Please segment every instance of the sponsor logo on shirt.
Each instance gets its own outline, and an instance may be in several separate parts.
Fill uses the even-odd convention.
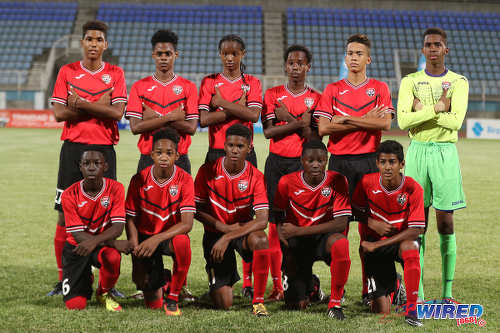
[[[288,96],[284,95],[276,99],[279,101],[280,101],[286,98]]]
[[[73,77],[78,80],[79,79],[80,79],[86,75],[84,74],[80,74],[80,75]]]
[[[372,190],[373,195],[374,194],[377,194],[383,191],[379,190]]]
[[[149,92],[153,91],[156,87],[157,89],[157,87],[158,86],[154,85],[147,89],[148,93]]]
[[[344,90],[338,93],[341,95],[342,95],[350,91],[348,90]]]
[[[144,188],[144,191],[148,191],[150,189],[154,187],[152,185],[148,185],[148,186]]]
[[[297,196],[298,196],[306,190],[304,190],[300,189],[296,191],[293,193]]]
[[[87,204],[87,201],[85,201],[81,202],[82,203],[77,204],[79,208],[81,208],[86,205],[84,204]]]
[[[222,82],[217,83],[215,84],[215,88],[217,88],[223,85],[225,83]]]

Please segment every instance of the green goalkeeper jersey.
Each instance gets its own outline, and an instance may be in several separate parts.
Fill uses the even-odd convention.
[[[410,138],[423,142],[456,142],[458,138],[457,132],[461,127],[466,113],[468,102],[468,93],[469,89],[467,79],[463,76],[448,70],[443,74],[439,76],[430,76],[423,70],[408,75],[402,79],[399,91],[397,110],[398,123],[400,128],[404,130],[408,129]],[[451,98],[451,104],[449,112],[443,112],[435,113],[434,106],[442,96],[443,86],[449,86],[447,97]],[[424,107],[419,111],[412,111],[413,102],[415,97],[419,99]]]

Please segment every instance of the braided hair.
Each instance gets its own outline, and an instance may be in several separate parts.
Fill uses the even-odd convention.
[[[245,43],[241,37],[235,34],[230,34],[223,36],[221,40],[219,42],[218,47],[219,53],[221,50],[222,43],[226,42],[237,42],[239,45],[240,43],[241,51],[245,51],[246,49]],[[246,65],[241,60],[240,65],[240,69],[242,80],[245,85],[247,85],[246,78],[245,80],[244,72],[246,68]]]

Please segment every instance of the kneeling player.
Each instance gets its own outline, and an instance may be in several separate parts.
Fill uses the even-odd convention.
[[[250,149],[252,134],[248,128],[240,124],[235,124],[227,129],[224,147],[225,156],[201,166],[196,177],[195,186],[197,211],[196,218],[204,224],[203,246],[207,272],[209,280],[211,298],[217,308],[227,309],[231,307],[233,298],[232,287],[239,279],[234,250],[238,252],[246,262],[252,262],[254,278],[253,313],[258,316],[268,316],[267,311],[263,303],[270,263],[269,246],[268,239],[264,231],[267,226],[268,216],[268,203],[263,174],[255,167],[245,160]]]
[[[111,179],[103,177],[108,167],[104,153],[89,147],[82,155],[80,163],[80,170],[84,179],[75,183],[65,190],[62,195],[62,204],[68,235],[63,250],[62,260],[63,266],[63,281],[62,288],[65,304],[68,309],[85,309],[87,301],[91,297],[93,277],[91,270],[91,266],[99,268],[99,282],[95,298],[110,311],[122,311],[121,307],[108,292],[115,286],[120,274],[121,255],[119,250],[127,246],[127,242],[115,240],[122,234],[125,221],[124,198],[124,190],[123,185]]]
[[[417,317],[416,306],[420,275],[418,236],[424,231],[425,222],[422,187],[412,178],[401,174],[401,170],[404,166],[404,158],[403,147],[396,141],[388,140],[379,145],[376,155],[376,162],[379,172],[365,175],[357,185],[353,198],[353,207],[364,213],[361,222],[367,223],[366,233],[367,237],[361,244],[364,253],[368,283],[368,289],[371,300],[371,308],[373,312],[386,314],[390,312],[391,303],[390,294],[395,291],[396,279],[395,261],[402,262],[404,267],[404,277],[407,293],[406,316],[406,322],[413,326],[422,326],[422,322]]]
[[[279,182],[274,203],[274,209],[283,255],[283,264],[285,292],[285,303],[288,307],[302,309],[306,307],[310,301],[307,296],[311,291],[312,286],[311,282],[312,266],[315,261],[323,260],[326,264],[330,265],[331,275],[331,293],[328,309],[328,316],[340,320],[345,319],[340,303],[350,268],[349,245],[347,238],[342,233],[346,227],[348,218],[351,214],[347,182],[345,177],[339,173],[332,171],[325,171],[328,156],[326,146],[319,140],[311,140],[303,145],[301,161],[304,170],[291,173],[282,177]]]
[[[174,129],[168,128],[157,132],[153,136],[153,143],[151,155],[154,164],[133,176],[128,191],[126,205],[127,223],[126,228],[129,241],[133,247],[132,256],[133,269],[132,278],[138,289],[143,291],[146,307],[154,309],[161,308],[163,304],[162,287],[166,284],[162,255],[168,255],[173,257],[174,263],[173,275],[169,284],[169,290],[164,308],[167,315],[177,316],[182,314],[178,306],[178,297],[187,275],[191,261],[190,239],[187,234],[191,230],[195,211],[194,200],[194,185],[191,176],[186,172],[174,164],[179,157],[177,146],[180,138]]]

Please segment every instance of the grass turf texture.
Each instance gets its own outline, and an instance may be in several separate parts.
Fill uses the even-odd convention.
[[[326,304],[315,305],[303,312],[283,311],[279,302],[267,305],[271,315],[268,319],[252,317],[250,302],[240,298],[241,281],[234,287],[235,303],[231,311],[215,311],[206,304],[182,304],[183,317],[167,318],[162,311],[146,310],[140,300],[121,300],[124,313],[110,313],[96,303],[94,295],[85,311],[66,311],[61,296],[49,297],[44,296],[57,280],[53,244],[57,213],[52,209],[56,182],[60,145],[59,130],[0,129],[1,178],[0,183],[0,264],[0,332],[76,332],[139,331],[144,332],[173,329],[180,331],[299,331],[329,331],[339,329],[356,332],[389,330],[404,331],[411,329],[396,314],[385,318],[368,313],[360,303],[361,277],[358,249],[359,239],[354,225],[349,236],[352,263],[348,283],[345,309],[346,321],[338,322],[326,317]],[[483,318],[488,323],[482,329],[466,323],[465,330],[499,331],[498,297],[500,293],[499,258],[498,188],[500,188],[499,141],[461,140],[458,144],[468,208],[456,212],[455,220],[458,248],[454,295],[460,303],[478,303],[484,306]],[[427,250],[425,260],[425,289],[427,298],[439,298],[441,291],[441,259],[435,221],[432,216],[427,237]],[[203,226],[196,221],[191,235],[192,247],[192,262],[188,277],[188,286],[198,297],[208,289],[201,244]],[[122,130],[120,144],[116,147],[118,160],[118,178],[126,187],[137,166],[139,155],[136,144],[138,138]],[[194,175],[203,161],[207,150],[208,141],[206,133],[197,133],[189,150]],[[125,294],[132,294],[136,289],[131,280],[131,258],[123,255],[121,273],[117,286]],[[455,320],[426,320],[424,330],[456,331],[457,327]],[[256,135],[255,143],[260,169],[263,170],[269,145],[262,135]],[[318,261],[313,269],[321,278],[323,290],[329,294],[330,284],[329,267]],[[406,147],[410,141],[406,138],[396,137]],[[171,268],[171,259],[167,259],[166,266]],[[267,295],[272,287],[269,278]]]

